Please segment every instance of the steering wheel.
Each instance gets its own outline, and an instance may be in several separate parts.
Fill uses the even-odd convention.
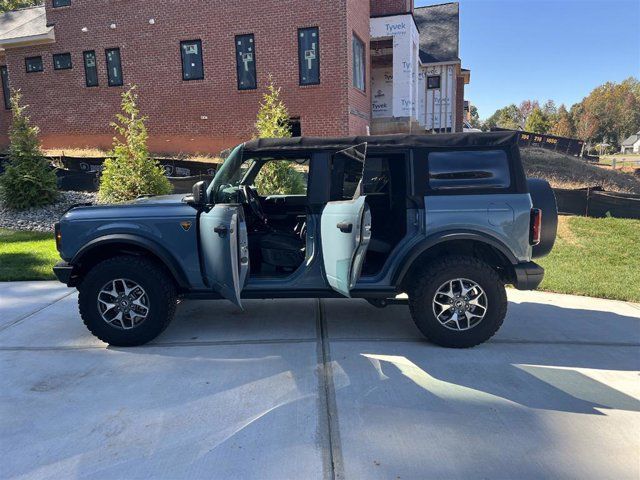
[[[265,214],[261,203],[258,195],[256,191],[248,185],[241,185],[241,190],[245,199],[250,207],[253,213],[262,223],[267,224],[267,218]]]

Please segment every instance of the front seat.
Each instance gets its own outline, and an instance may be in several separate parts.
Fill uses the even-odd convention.
[[[299,266],[304,259],[304,241],[296,234],[292,232],[272,231],[258,234],[257,243],[261,258],[263,262],[276,267],[291,268],[295,268]]]

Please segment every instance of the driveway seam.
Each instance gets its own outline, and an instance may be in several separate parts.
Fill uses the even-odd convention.
[[[36,310],[32,312],[26,314],[22,316],[10,323],[0,327],[0,332],[1,332],[9,328],[18,324],[32,316],[37,314],[41,312],[47,308],[64,299],[76,292],[75,289],[70,292],[58,298]]]
[[[112,347],[105,345],[98,345],[40,346],[0,346],[0,351],[64,351],[97,349],[122,351],[157,348],[224,346],[255,345],[266,344],[293,344],[318,342],[318,348],[322,347],[322,335],[321,330],[325,332],[325,344],[329,341],[340,342],[357,342],[419,343],[427,346],[432,345],[424,340],[416,338],[350,338],[342,337],[327,339],[325,329],[318,328],[319,338],[295,339],[236,340],[224,341],[181,342],[152,343],[135,347]],[[486,344],[556,345],[577,346],[614,347],[640,347],[640,343],[624,342],[603,342],[549,341],[494,339]],[[330,370],[330,355],[324,356],[321,351],[318,355],[318,360],[323,367]],[[332,372],[329,372],[332,381]],[[335,396],[335,389],[333,395]]]
[[[344,478],[343,460],[340,442],[339,429],[335,391],[331,361],[331,355],[326,322],[322,300],[317,298],[316,306],[317,310],[316,320],[317,330],[317,348],[318,362],[320,366],[319,379],[319,401],[320,405],[319,412],[319,421],[325,425],[328,448],[323,450],[323,463],[324,477],[336,480]]]
[[[206,341],[196,342],[195,341],[155,343],[150,343],[134,347],[113,347],[106,345],[79,345],[57,346],[36,346],[32,347],[26,346],[12,346],[0,347],[0,351],[51,351],[60,350],[64,351],[69,350],[99,349],[121,351],[129,351],[143,349],[150,349],[156,347],[166,348],[187,347],[226,346],[252,345],[267,344],[287,344],[310,343],[316,342],[317,338],[310,338],[306,339],[275,339],[253,340]]]
[[[555,340],[530,340],[492,339],[486,343],[486,345],[495,344],[515,344],[548,345],[588,346],[634,347],[640,347],[640,343],[636,342],[605,342],[583,341]],[[360,337],[338,337],[329,339],[334,342],[384,342],[415,343],[419,343],[427,345],[432,345],[426,340],[419,338],[406,337],[392,338]]]

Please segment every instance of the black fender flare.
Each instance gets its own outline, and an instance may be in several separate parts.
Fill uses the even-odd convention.
[[[184,288],[189,288],[189,283],[183,269],[173,255],[165,248],[153,240],[138,235],[130,234],[110,234],[93,239],[86,244],[77,252],[69,263],[72,265],[79,265],[84,257],[96,248],[115,243],[135,246],[147,250],[159,259],[169,271],[176,281],[179,287]]]
[[[513,266],[519,263],[518,259],[509,248],[501,241],[490,235],[481,232],[461,230],[451,230],[437,233],[427,237],[412,247],[410,251],[404,256],[400,265],[393,277],[393,285],[401,285],[414,262],[419,256],[428,250],[438,245],[448,242],[458,240],[467,240],[480,242],[494,248],[505,256]]]

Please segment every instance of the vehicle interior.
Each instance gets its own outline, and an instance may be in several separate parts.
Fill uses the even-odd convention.
[[[243,204],[247,226],[249,243],[250,275],[271,278],[286,277],[298,269],[305,259],[307,247],[307,217],[309,210],[307,191],[309,176],[310,155],[302,153],[295,156],[270,156],[250,155],[243,159],[239,170],[220,193],[232,197],[226,200]],[[406,211],[407,179],[406,155],[402,153],[387,154],[373,151],[368,154],[365,163],[349,155],[335,154],[331,156],[329,201],[350,200],[360,195],[365,195],[372,219],[371,237],[362,272],[362,276],[372,276],[380,272],[393,249],[406,235]]]
[[[308,209],[307,192],[309,173],[309,157],[300,156],[300,158],[286,158],[260,157],[248,159],[251,165],[240,186],[241,198],[245,211],[249,241],[250,272],[252,276],[279,277],[287,276],[296,270],[304,261],[306,254],[307,213]]]
[[[381,270],[393,249],[406,235],[406,200],[407,196],[406,155],[402,153],[387,154],[369,151],[364,164],[346,156],[334,156],[332,163],[332,179],[331,200],[348,200],[354,198],[354,195],[366,195],[366,203],[370,209],[372,223],[371,236],[362,272],[362,276],[373,276]]]

